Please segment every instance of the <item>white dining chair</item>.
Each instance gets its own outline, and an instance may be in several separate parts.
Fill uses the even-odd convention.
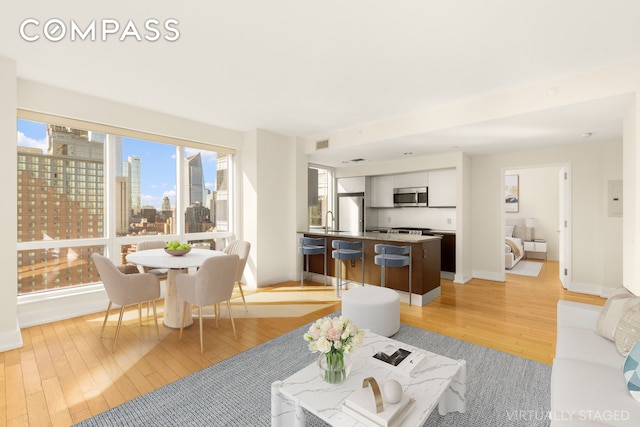
[[[249,253],[251,248],[250,242],[244,241],[236,240],[231,242],[225,247],[224,252],[227,254],[235,254],[239,256],[239,262],[235,282],[237,285],[239,290],[246,310],[247,308],[245,297],[243,291],[241,282],[243,274],[248,258]]]
[[[176,277],[176,283],[178,296],[184,303],[179,339],[181,340],[184,326],[185,316],[190,304],[198,306],[199,314],[200,348],[203,354],[203,325],[202,306],[213,305],[216,313],[216,327],[218,326],[219,312],[219,303],[226,301],[229,315],[233,329],[234,339],[237,339],[236,330],[231,308],[230,300],[232,296],[239,262],[239,256],[234,254],[211,257],[205,260],[197,271],[191,274],[179,273]]]
[[[146,250],[155,249],[161,249],[166,247],[166,242],[162,240],[146,240],[138,243],[137,242],[136,249],[137,252]],[[142,266],[143,272],[155,274],[161,280],[167,280],[168,269],[148,267]]]
[[[162,240],[145,240],[136,244],[136,252],[153,249],[162,249],[166,247],[166,242]],[[160,281],[166,281],[168,277],[168,269],[164,268],[158,268],[141,266],[142,272],[146,273],[150,273],[156,275]],[[138,306],[140,321],[142,316],[142,303]],[[147,305],[147,316],[149,316],[150,304],[149,302]]]
[[[125,274],[108,258],[97,253],[93,253],[92,258],[110,300],[106,311],[100,335],[102,337],[112,305],[115,304],[121,307],[113,343],[112,351],[115,350],[116,345],[122,322],[124,311],[126,306],[148,301],[152,302],[154,320],[156,329],[156,334],[159,341],[159,332],[157,320],[156,301],[160,296],[160,284],[157,276],[149,273]]]

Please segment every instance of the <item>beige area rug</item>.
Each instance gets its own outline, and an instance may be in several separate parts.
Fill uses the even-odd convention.
[[[504,270],[509,274],[513,274],[533,277],[537,277],[539,274],[544,263],[538,262],[524,261],[520,261],[517,265],[510,270]]]

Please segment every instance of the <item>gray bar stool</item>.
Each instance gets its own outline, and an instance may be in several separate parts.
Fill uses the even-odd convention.
[[[320,238],[300,237],[299,242],[298,253],[303,255],[303,259],[301,275],[301,286],[303,288],[305,268],[305,258],[306,260],[306,271],[309,272],[309,255],[317,255],[322,254],[324,258],[324,285],[327,286],[327,274],[326,243],[326,239]]]
[[[382,244],[375,244],[374,249],[376,254],[374,258],[375,265],[381,265],[381,286],[386,287],[385,278],[385,267],[400,267],[409,266],[409,305],[411,305],[412,283],[412,273],[411,250],[411,245],[401,246]]]
[[[337,275],[336,296],[340,298],[340,290],[343,284],[342,281],[342,261],[349,260],[353,260],[362,259],[362,286],[364,286],[364,247],[362,241],[352,242],[354,241],[333,240],[332,245],[333,250],[332,253],[332,257],[336,260],[338,265],[337,270]]]

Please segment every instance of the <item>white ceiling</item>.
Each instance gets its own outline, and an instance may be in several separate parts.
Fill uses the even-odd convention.
[[[176,1],[154,0],[88,2],[77,0],[23,0],[4,7],[0,22],[0,54],[16,60],[18,77],[236,130],[265,129],[286,135],[309,137],[485,95],[511,88],[640,59],[640,0],[561,0],[396,0],[294,0]],[[415,155],[454,150],[485,153],[517,146],[526,147],[575,142],[575,135],[593,131],[593,138],[620,138],[625,98],[621,97],[406,138],[401,141],[384,141],[328,155],[324,161],[337,165],[352,158],[387,159],[412,151]],[[26,43],[17,30],[26,17],[40,20],[40,28],[28,27],[30,34],[41,34],[44,23],[53,17],[85,28],[92,19],[117,19],[123,27],[130,18],[143,35],[145,19],[177,19],[180,37],[176,42],[119,40],[117,34],[106,41],[70,41],[68,37],[56,43],[43,39]]]

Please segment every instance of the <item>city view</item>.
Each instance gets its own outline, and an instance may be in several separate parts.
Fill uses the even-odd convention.
[[[226,231],[228,227],[227,180],[227,155],[213,151],[184,149],[182,161],[182,196],[185,200],[183,216],[178,220],[176,211],[177,187],[176,146],[18,119],[18,243],[43,241],[52,242],[49,248],[36,247],[18,251],[19,294],[95,282],[99,280],[89,259],[93,252],[103,253],[104,245],[64,246],[64,240],[180,234],[176,227],[182,222],[182,233]],[[115,165],[106,169],[105,148],[108,144],[115,148]],[[105,213],[112,214],[115,224],[112,236],[105,236]],[[124,263],[126,254],[135,249],[135,244],[122,244],[120,262]],[[114,206],[108,206],[105,189],[110,184],[115,197]],[[193,243],[212,247],[213,239]]]

